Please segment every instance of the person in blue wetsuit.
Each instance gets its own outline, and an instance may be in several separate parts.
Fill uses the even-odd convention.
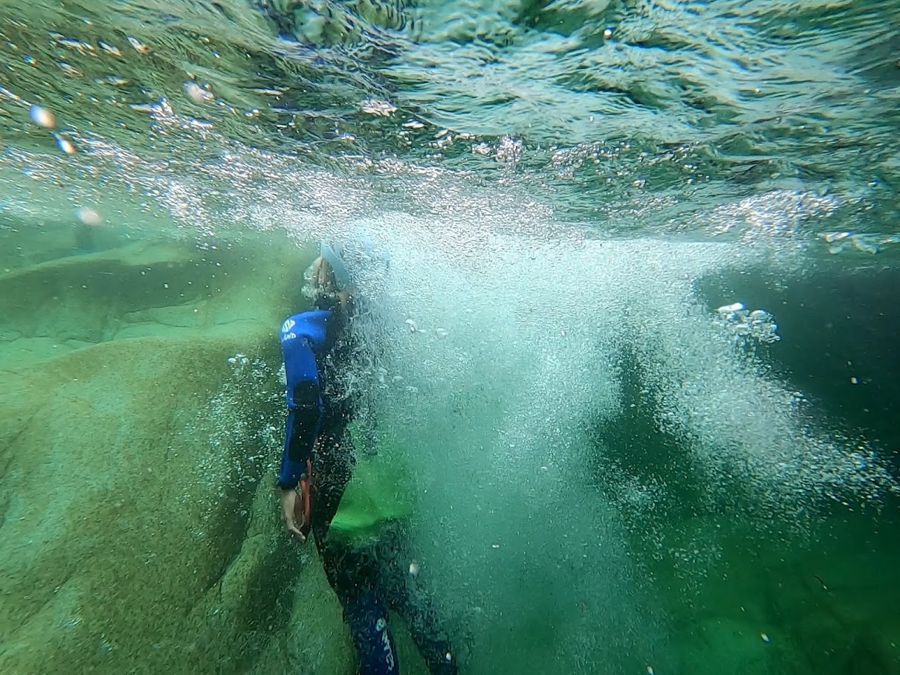
[[[288,413],[285,442],[278,482],[281,492],[282,513],[287,530],[302,542],[312,533],[329,582],[342,605],[359,660],[359,672],[366,675],[399,674],[399,663],[387,618],[391,608],[406,619],[411,634],[432,673],[456,674],[458,668],[448,639],[440,629],[437,614],[415,573],[410,573],[406,531],[399,518],[384,517],[376,529],[369,527],[365,537],[348,536],[352,523],[371,522],[371,517],[339,515],[343,498],[357,462],[348,427],[355,415],[355,401],[343,381],[357,347],[353,330],[354,302],[349,275],[343,260],[331,246],[322,243],[321,254],[307,271],[304,293],[313,299],[314,309],[291,316],[282,324],[280,334],[285,366]]]

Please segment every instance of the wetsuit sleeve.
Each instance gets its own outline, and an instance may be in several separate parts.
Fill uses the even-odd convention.
[[[321,384],[316,360],[310,344],[306,339],[290,335],[282,337],[287,381],[287,396],[289,413],[286,425],[285,440],[278,484],[284,489],[295,488],[306,471],[307,460],[311,459],[313,446],[320,431],[323,411]]]
[[[307,461],[312,457],[312,449],[319,431],[321,414],[318,407],[307,406],[290,411],[287,419],[284,449],[278,483],[283,489],[294,489],[307,471]]]

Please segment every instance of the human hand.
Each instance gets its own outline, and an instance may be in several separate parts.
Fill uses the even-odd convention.
[[[281,500],[282,510],[282,514],[286,529],[293,535],[297,537],[301,542],[305,542],[306,538],[300,529],[305,525],[305,518],[301,507],[302,503],[301,496],[298,490],[292,489],[282,490]]]

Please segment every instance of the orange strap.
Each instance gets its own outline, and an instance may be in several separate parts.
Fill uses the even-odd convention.
[[[312,464],[311,460],[307,460],[307,465],[306,478],[300,481],[302,501],[303,517],[303,523],[300,529],[304,536],[308,536],[311,526],[312,504],[311,492],[312,484]]]

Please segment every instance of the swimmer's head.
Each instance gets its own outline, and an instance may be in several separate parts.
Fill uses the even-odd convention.
[[[332,309],[339,300],[348,296],[351,290],[350,278],[345,265],[339,254],[332,246],[323,242],[320,246],[320,254],[305,271],[302,292],[305,297],[312,299],[317,307],[321,309]]]

